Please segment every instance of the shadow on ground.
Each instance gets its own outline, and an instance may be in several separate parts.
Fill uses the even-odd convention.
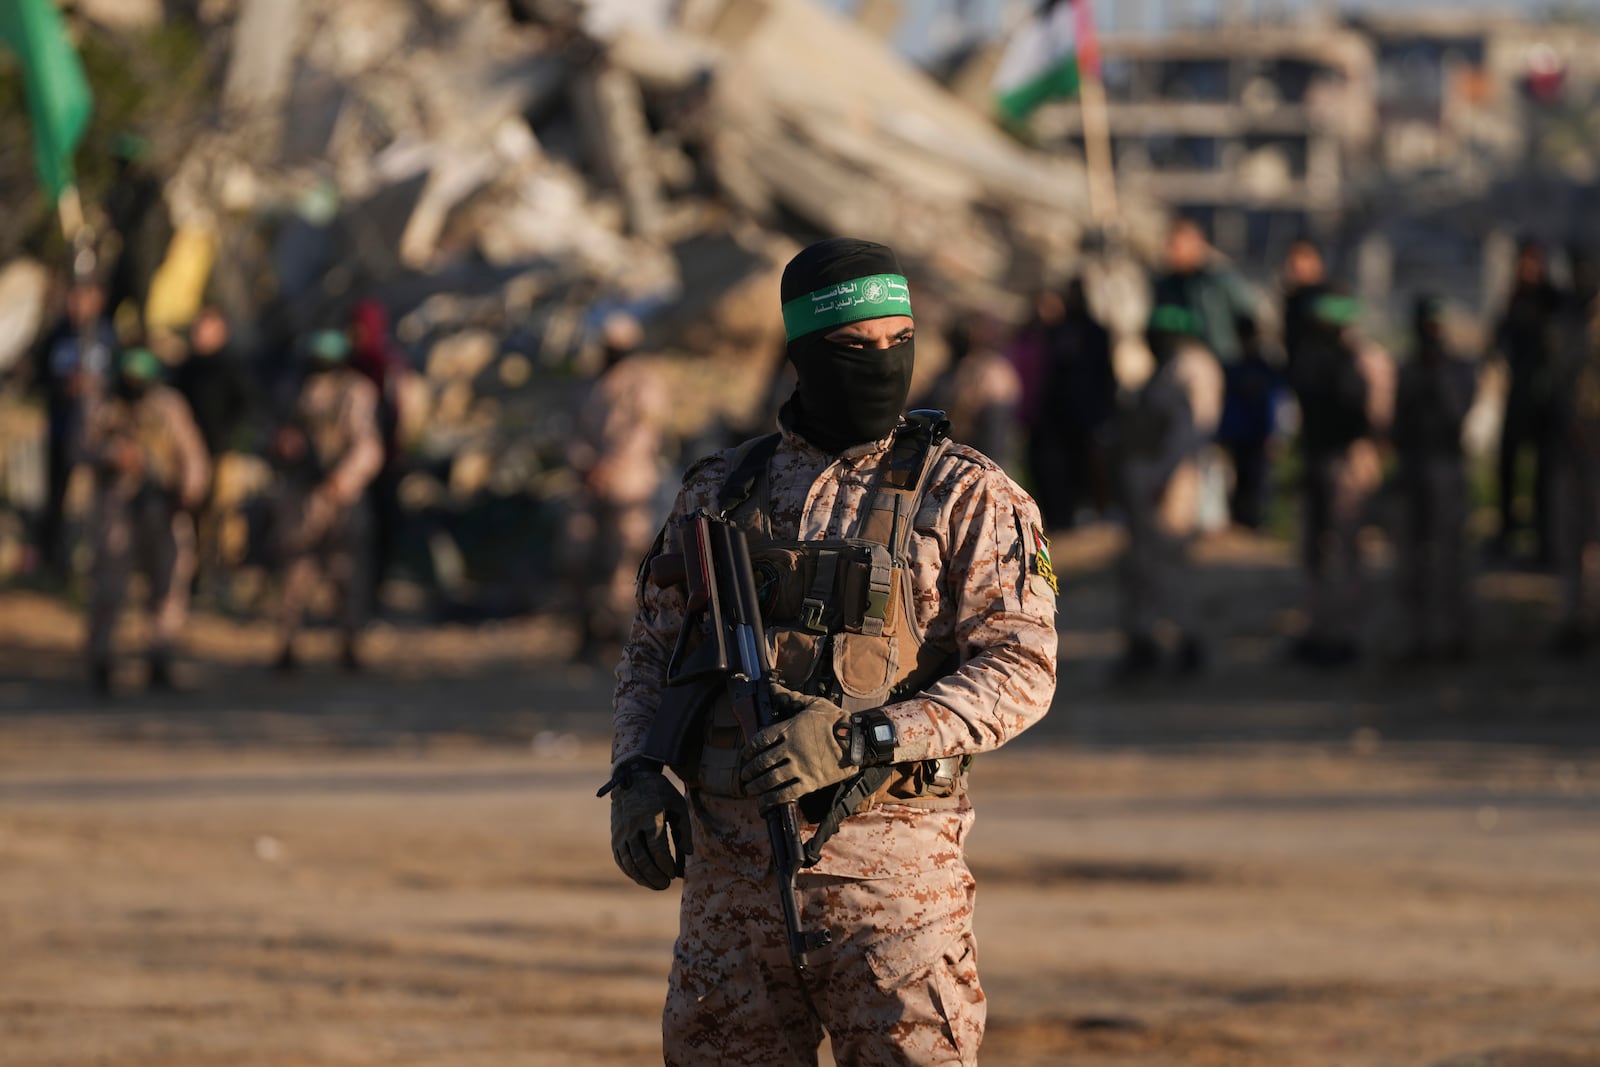
[[[1386,566],[1376,558],[1361,662],[1340,671],[1320,670],[1289,662],[1288,637],[1299,625],[1300,579],[1289,548],[1280,542],[1227,534],[1202,546],[1196,571],[1196,603],[1211,649],[1208,671],[1196,677],[1162,674],[1135,684],[1113,684],[1110,671],[1119,650],[1115,569],[1120,537],[1103,526],[1061,537],[1054,548],[1062,581],[1059,605],[1060,681],[1053,711],[1022,743],[1104,747],[1184,745],[1219,742],[1434,740],[1562,746],[1600,746],[1600,660],[1558,660],[1546,651],[1556,620],[1556,584],[1548,576],[1507,571],[1479,576],[1475,651],[1466,661],[1405,668],[1396,663],[1401,633]],[[522,743],[543,733],[597,740],[609,735],[611,667],[573,661],[574,636],[561,621],[543,617],[470,627],[378,626],[367,641],[369,668],[356,676],[335,669],[332,637],[318,634],[308,644],[307,667],[287,679],[268,671],[273,639],[265,622],[196,615],[177,694],[141,692],[143,665],[130,658],[119,669],[117,699],[98,701],[87,691],[77,650],[82,622],[69,605],[37,593],[0,593],[0,716],[39,723],[71,718],[107,738],[242,744],[273,741],[380,747],[441,735]]]

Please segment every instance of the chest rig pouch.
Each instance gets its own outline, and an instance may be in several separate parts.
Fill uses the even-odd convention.
[[[775,673],[787,688],[830,699],[849,712],[877,708],[917,692],[956,666],[950,652],[924,645],[913,615],[914,595],[907,554],[913,522],[931,470],[947,446],[942,412],[919,411],[908,414],[881,466],[855,537],[806,541],[774,538],[766,469],[781,440],[777,434],[754,440],[736,452],[718,501],[718,510],[745,529]],[[953,808],[959,805],[966,761],[959,756],[872,768],[847,797],[828,789],[802,799],[800,809],[809,821],[822,827],[882,802]],[[708,700],[705,729],[697,758],[677,770],[687,783],[713,795],[738,797],[738,755],[743,741],[726,700]]]

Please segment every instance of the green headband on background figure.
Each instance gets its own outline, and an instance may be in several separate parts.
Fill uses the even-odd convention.
[[[1335,294],[1329,294],[1317,298],[1313,305],[1313,316],[1319,322],[1331,325],[1346,326],[1353,324],[1361,316],[1361,302],[1353,297]]]
[[[783,304],[783,317],[788,341],[822,330],[873,318],[912,314],[907,278],[898,274],[879,274],[825,286]]]
[[[131,348],[122,353],[118,362],[118,368],[121,375],[129,379],[145,382],[155,382],[161,378],[163,367],[158,357],[146,348]]]
[[[1153,331],[1181,334],[1192,337],[1199,337],[1202,333],[1200,318],[1189,309],[1178,305],[1159,305],[1152,310],[1146,329]]]

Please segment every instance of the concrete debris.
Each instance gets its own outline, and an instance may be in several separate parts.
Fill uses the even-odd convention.
[[[0,267],[0,374],[5,374],[23,357],[44,325],[43,317],[50,286],[50,275],[42,264],[30,259],[20,259]]]
[[[821,234],[852,234],[892,243],[907,266],[929,322],[974,307],[1020,320],[1033,290],[1078,268],[1087,215],[1082,167],[1020,146],[984,115],[905,62],[881,36],[898,4],[875,3],[871,29],[804,0],[204,0],[191,6],[212,36],[230,41],[213,125],[185,138],[182,156],[164,161],[168,202],[181,228],[207,234],[215,260],[206,292],[236,323],[236,339],[267,362],[293,360],[307,330],[343,324],[354,300],[373,297],[389,310],[398,342],[415,373],[399,378],[399,432],[413,467],[405,497],[434,523],[423,554],[452,596],[474,585],[449,545],[471,542],[474,567],[497,567],[483,535],[452,518],[486,497],[546,500],[565,491],[561,444],[587,372],[599,367],[600,326],[613,310],[632,314],[684,402],[674,405],[680,437],[710,439],[769,420],[782,345],[776,272],[804,241]],[[543,512],[502,512],[507,550],[526,560],[530,537],[552,536]],[[1137,199],[1126,207],[1130,233],[1152,230],[1158,214]],[[0,303],[15,300],[10,272],[0,278]],[[0,367],[17,347],[0,336]]]

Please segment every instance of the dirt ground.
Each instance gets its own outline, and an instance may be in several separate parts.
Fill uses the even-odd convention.
[[[58,598],[0,593],[0,1053],[4,1067],[395,1064],[572,1065],[659,1063],[658,1016],[675,927],[675,894],[640,891],[611,867],[603,801],[608,673],[570,662],[570,634],[540,619],[477,629],[388,625],[373,634],[371,671],[353,679],[317,663],[289,681],[265,672],[271,637],[259,623],[197,617],[179,695],[93,702],[80,677],[78,619]],[[1368,661],[1347,674],[1312,673],[1281,662],[1282,632],[1294,624],[1295,578],[1283,546],[1233,538],[1208,545],[1202,579],[1216,660],[1208,677],[1115,689],[1104,678],[1115,644],[1110,534],[1092,532],[1060,543],[1062,664],[1058,704],[1042,725],[974,768],[979,943],[991,1018],[982,1059],[988,1064],[1503,1067],[1600,1066],[1600,668],[1545,657],[1555,588],[1541,577],[1508,572],[1480,578],[1479,658],[1448,670],[1402,671],[1386,663],[1393,622],[1375,609]],[[136,690],[140,671],[131,661],[119,682]]]

